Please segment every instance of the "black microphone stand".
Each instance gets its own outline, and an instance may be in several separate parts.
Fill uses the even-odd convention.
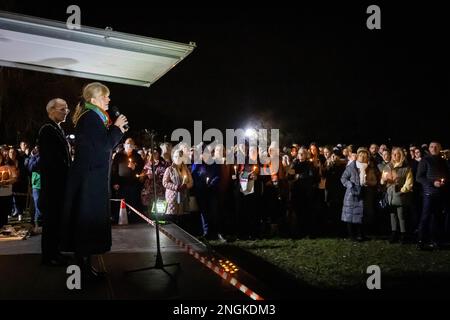
[[[180,263],[164,264],[161,252],[160,243],[159,226],[157,205],[156,204],[157,197],[156,188],[156,171],[155,167],[154,158],[152,158],[152,170],[153,178],[154,200],[153,200],[155,211],[155,223],[156,235],[157,249],[155,265],[151,267],[146,267],[128,271],[125,273],[130,273],[156,269],[162,270],[164,272],[174,281],[173,275],[168,272],[164,267],[175,266],[180,266]],[[150,152],[153,153],[155,132],[151,130],[150,134],[151,140],[151,148]],[[150,203],[149,204],[150,213],[152,207]],[[147,130],[144,131],[148,134]]]

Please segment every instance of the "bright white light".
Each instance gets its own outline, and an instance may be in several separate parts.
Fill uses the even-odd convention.
[[[70,134],[69,137],[69,139],[73,139],[71,140],[75,139],[75,135],[74,134]]]
[[[251,128],[247,128],[249,129],[246,129],[245,134],[246,137],[255,137],[256,135],[256,130]]]

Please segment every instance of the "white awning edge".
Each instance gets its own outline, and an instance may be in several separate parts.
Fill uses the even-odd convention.
[[[80,30],[69,30],[65,23],[0,11],[0,65],[11,67],[77,77],[148,87],[155,82],[186,57],[196,48],[195,42],[187,44],[112,31],[82,26]]]

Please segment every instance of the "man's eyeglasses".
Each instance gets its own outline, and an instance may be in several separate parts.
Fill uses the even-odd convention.
[[[70,111],[70,109],[68,108],[55,108],[56,111],[61,112],[69,113]]]

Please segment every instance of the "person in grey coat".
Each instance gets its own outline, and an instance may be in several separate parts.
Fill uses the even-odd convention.
[[[364,237],[362,228],[364,208],[364,191],[367,185],[367,181],[366,180],[367,176],[366,172],[368,167],[369,154],[366,148],[359,148],[357,154],[357,159],[347,166],[341,178],[341,182],[346,189],[344,200],[341,220],[346,223],[349,235],[352,239],[360,242],[368,239]]]
[[[390,243],[395,243],[399,241],[404,244],[406,231],[405,218],[405,214],[410,205],[411,199],[410,195],[413,187],[413,176],[412,171],[407,162],[406,157],[401,148],[395,147],[392,151],[392,161],[383,168],[381,180],[381,184],[386,186],[387,198],[389,206],[388,210],[390,214],[392,234],[391,236]],[[398,235],[398,225],[400,228],[400,238]]]

